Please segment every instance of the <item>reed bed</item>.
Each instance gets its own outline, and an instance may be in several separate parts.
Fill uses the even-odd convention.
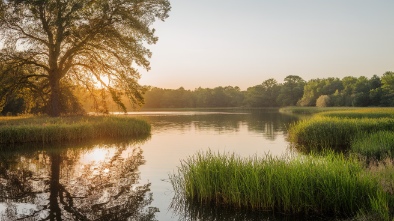
[[[296,215],[319,215],[341,217],[350,217],[360,213],[372,213],[385,220],[389,219],[389,213],[387,195],[378,184],[377,180],[364,170],[359,162],[351,159],[347,159],[342,155],[330,154],[324,157],[308,155],[304,156],[275,158],[268,155],[263,158],[254,157],[246,158],[241,158],[233,154],[215,154],[210,151],[204,153],[199,153],[182,162],[176,174],[169,176],[177,197],[183,197],[189,200],[199,202],[204,204],[213,203],[217,206],[225,206],[233,208],[245,208],[253,210],[263,210]]]
[[[360,109],[356,107],[305,107],[293,106],[291,107],[284,107],[279,109],[279,112],[284,113],[296,114],[307,115],[311,115],[324,112],[339,111],[350,111]]]
[[[364,133],[358,134],[354,140],[351,144],[351,152],[364,156],[371,160],[381,160],[387,158],[394,158],[394,131],[380,131],[375,133],[370,134]]]
[[[79,141],[89,139],[106,139],[128,137],[132,137],[145,136],[150,134],[150,126],[147,122],[129,117],[109,116],[86,116],[82,117],[64,117],[54,118],[44,117],[0,118],[0,144],[12,144],[34,142],[48,143],[57,142]]]
[[[367,118],[375,118],[373,119],[380,118],[394,118],[394,108],[361,108],[357,109],[343,110],[339,110],[324,112],[318,113],[318,115],[323,116],[329,117],[350,118],[354,119]]]
[[[288,139],[291,143],[296,144],[296,148],[306,152],[323,150],[326,149],[332,149],[338,151],[345,151],[349,150],[352,142],[358,134],[372,133],[380,131],[390,131],[394,130],[394,118],[344,118],[336,117],[316,116],[310,119],[302,120],[290,126]]]

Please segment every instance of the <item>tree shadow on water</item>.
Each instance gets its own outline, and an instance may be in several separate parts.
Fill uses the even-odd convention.
[[[138,168],[145,163],[141,149],[130,143],[119,143],[81,148],[55,148],[30,151],[0,152],[0,220],[139,220],[156,220],[155,215],[158,209],[150,206],[153,200],[150,190],[150,183],[144,184],[139,184],[140,174]]]

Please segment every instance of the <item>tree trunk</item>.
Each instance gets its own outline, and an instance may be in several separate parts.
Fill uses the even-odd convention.
[[[49,108],[48,112],[49,116],[54,117],[59,117],[60,115],[61,108],[60,107],[60,80],[56,78],[52,77],[51,79],[50,77],[50,85],[51,91],[49,103]]]

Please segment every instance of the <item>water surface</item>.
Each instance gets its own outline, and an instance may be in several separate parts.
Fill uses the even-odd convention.
[[[0,176],[0,220],[24,219],[41,220],[47,219],[56,220],[212,220],[262,220],[261,213],[258,218],[246,212],[239,211],[233,212],[217,209],[209,210],[184,203],[171,204],[174,194],[167,175],[175,172],[181,161],[199,151],[228,152],[247,157],[255,155],[262,156],[269,154],[278,156],[287,152],[286,130],[289,124],[297,120],[292,116],[281,114],[274,110],[236,111],[213,111],[178,111],[129,113],[127,116],[145,119],[152,125],[152,136],[136,140],[95,141],[82,143],[47,146],[28,144],[26,148],[21,148],[17,151],[1,151]],[[265,220],[273,220],[268,215]]]

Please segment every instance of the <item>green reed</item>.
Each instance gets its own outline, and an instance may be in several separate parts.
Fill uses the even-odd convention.
[[[209,151],[205,153],[200,153],[183,161],[176,174],[169,176],[177,197],[181,197],[206,204],[213,203],[217,206],[225,206],[233,208],[245,208],[253,210],[263,210],[296,215],[310,215],[341,216],[350,217],[362,212],[377,214],[384,219],[388,219],[389,214],[388,207],[387,195],[378,184],[377,180],[364,170],[359,162],[351,159],[347,159],[342,155],[329,154],[323,157],[309,155],[305,156],[276,158],[268,155],[264,158],[253,157],[247,158],[242,158],[232,154],[215,154]]]
[[[370,133],[385,130],[394,130],[394,118],[346,118],[334,117],[316,116],[310,119],[300,121],[292,125],[289,130],[289,135],[288,137],[289,141],[296,145],[296,147],[306,152],[325,149],[341,150],[341,151],[349,149],[352,141],[353,141],[357,134],[364,133]]]
[[[323,116],[329,117],[350,118],[354,118],[358,119],[363,118],[375,118],[373,119],[380,118],[394,118],[394,108],[359,108],[357,109],[339,110],[324,112],[319,113],[318,115]]]
[[[30,117],[0,118],[0,142],[5,144],[14,143],[39,142],[45,143],[71,141],[77,141],[89,139],[104,139],[111,138],[132,137],[145,136],[150,134],[150,126],[147,122],[129,117],[107,116],[85,116],[83,117],[61,117],[57,118],[41,117]]]
[[[347,111],[356,110],[360,108],[354,107],[305,107],[293,106],[291,107],[284,107],[279,109],[279,112],[284,113],[296,114],[305,115],[311,115],[324,112],[335,111]]]
[[[394,131],[380,131],[373,133],[369,134],[369,133],[359,133],[351,144],[351,152],[359,154],[368,158],[379,160],[383,159],[387,157],[392,158],[394,157]]]

